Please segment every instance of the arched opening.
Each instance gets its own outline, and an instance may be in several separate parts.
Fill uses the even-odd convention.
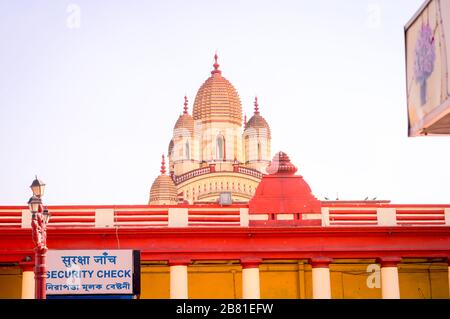
[[[261,145],[258,141],[257,147],[257,151],[258,157],[257,156],[258,161],[261,161]]]
[[[249,146],[250,148],[249,141],[249,137],[247,134],[245,137],[245,144],[244,146],[245,150],[244,148],[245,154],[245,162],[248,163],[249,159]]]
[[[222,135],[218,135],[216,141],[216,156],[217,160],[225,160],[225,140],[223,136]]]
[[[190,158],[190,154],[189,141],[187,140],[185,144],[185,157],[188,161]]]

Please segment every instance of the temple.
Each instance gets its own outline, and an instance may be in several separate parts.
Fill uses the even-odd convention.
[[[148,202],[141,205],[48,205],[51,218],[47,227],[47,244],[49,251],[92,250],[138,250],[140,282],[139,298],[251,298],[335,299],[370,298],[449,298],[450,226],[450,205],[394,204],[387,200],[319,200],[301,175],[303,170],[290,161],[288,150],[271,153],[271,132],[267,122],[260,113],[260,101],[255,97],[253,116],[247,121],[242,119],[242,106],[236,89],[222,75],[216,56],[211,74],[197,92],[191,116],[186,96],[182,113],[176,121],[167,154],[162,155],[160,173],[152,183]],[[31,215],[27,205],[0,206],[0,298],[34,298],[33,268],[35,263],[31,230]]]
[[[242,108],[239,96],[233,85],[224,77],[219,69],[217,53],[211,74],[198,90],[194,103],[192,115],[188,112],[188,100],[185,95],[183,112],[176,121],[168,149],[169,168],[168,172],[173,182],[159,183],[165,172],[155,180],[151,188],[149,204],[175,204],[179,202],[198,203],[217,203],[221,193],[229,193],[233,202],[248,202],[253,195],[270,161],[271,153],[271,134],[269,125],[260,113],[257,96],[254,103],[254,115],[247,121],[242,119]]]

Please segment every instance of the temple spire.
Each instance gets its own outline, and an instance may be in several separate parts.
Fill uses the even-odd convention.
[[[165,175],[166,171],[165,162],[165,158],[164,153],[162,156],[161,169],[160,171],[162,175]]]
[[[254,114],[259,115],[259,108],[258,99],[256,95],[255,97],[254,106],[255,106],[254,110]]]
[[[184,110],[183,114],[188,114],[188,100],[186,94],[184,97]]]
[[[213,64],[214,70],[210,72],[212,73],[210,74],[221,73],[220,69],[219,71],[219,66],[220,66],[217,61],[218,59],[217,51],[214,56],[215,63]]]

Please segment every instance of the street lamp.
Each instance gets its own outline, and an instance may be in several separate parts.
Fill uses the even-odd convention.
[[[32,222],[31,220],[33,242],[35,246],[35,299],[46,299],[46,254],[47,250],[46,241],[46,226],[49,220],[50,215],[47,208],[43,206],[41,197],[44,195],[45,184],[36,177],[30,187],[34,195],[28,201],[29,208],[32,214]]]
[[[43,196],[45,188],[45,184],[35,176],[35,180],[32,183],[30,187],[32,190],[34,196],[39,197],[39,198]]]

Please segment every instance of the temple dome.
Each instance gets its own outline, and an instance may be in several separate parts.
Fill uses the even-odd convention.
[[[191,133],[193,132],[194,128],[194,121],[191,115],[187,114],[183,114],[181,115],[180,115],[174,127],[174,129],[186,129]]]
[[[177,204],[177,190],[175,185],[171,177],[165,174],[165,167],[164,154],[162,157],[161,175],[156,178],[151,187],[150,194],[149,205],[170,205]]]
[[[245,124],[245,130],[254,129],[265,129],[267,133],[267,137],[269,138],[271,137],[270,128],[266,120],[260,114],[258,106],[257,97],[255,99],[255,110],[254,114]]]
[[[194,131],[194,120],[192,116],[188,114],[187,108],[188,102],[186,95],[184,98],[185,99],[184,104],[184,109],[183,114],[180,115],[174,127],[174,130],[181,130],[185,129],[192,135]]]
[[[214,70],[211,72],[211,76],[205,81],[198,91],[195,100],[193,110],[193,120],[200,120],[204,123],[213,122],[228,122],[241,126],[242,120],[242,108],[239,96],[236,90],[230,82],[222,76],[217,60],[217,55],[216,53],[215,58]]]

